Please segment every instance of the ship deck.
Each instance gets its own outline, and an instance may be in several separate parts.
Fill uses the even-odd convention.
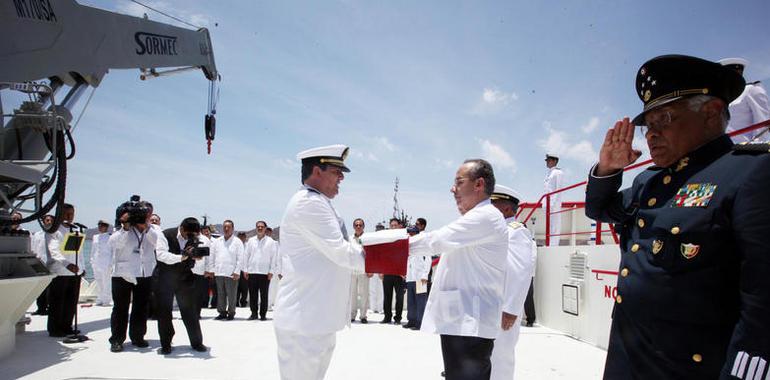
[[[178,311],[174,311],[176,335],[174,339],[175,350],[168,357],[158,354],[159,342],[156,322],[149,321],[147,339],[151,347],[140,349],[126,343],[124,353],[110,353],[108,340],[111,307],[91,307],[81,304],[79,309],[80,328],[91,340],[82,343],[64,344],[58,339],[48,337],[45,329],[46,317],[34,316],[26,332],[17,335],[16,351],[0,361],[0,379],[76,379],[80,378],[119,379],[278,379],[279,375],[273,326],[271,321],[248,321],[248,308],[239,308],[234,321],[214,321],[215,310],[205,309],[201,323],[205,344],[211,348],[206,354],[191,351]],[[338,333],[336,347],[326,379],[441,379],[442,361],[438,336],[377,323],[383,316],[369,312],[369,324],[356,323]],[[516,379],[597,379],[601,377],[606,351],[545,327],[536,326],[531,328],[523,327],[517,349]]]

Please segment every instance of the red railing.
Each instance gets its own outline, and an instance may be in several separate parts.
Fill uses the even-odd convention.
[[[519,222],[526,224],[537,209],[541,208],[545,198],[545,246],[550,246],[550,238],[553,236],[568,236],[586,234],[595,234],[596,237],[595,244],[598,245],[602,244],[602,233],[607,231],[611,233],[616,244],[620,241],[611,223],[606,231],[601,228],[604,223],[597,221],[594,231],[587,231],[553,234],[550,233],[551,220],[551,215],[566,212],[574,212],[585,207],[585,202],[563,202],[562,210],[551,211],[551,196],[586,185],[588,181],[583,181],[578,183],[544,194],[534,203],[522,203],[516,216],[518,218],[526,208],[531,208],[530,212]],[[770,120],[768,120],[728,133],[731,137],[742,134],[762,128],[770,127]],[[630,165],[623,169],[624,172],[648,165],[653,162],[651,158],[647,160]]]

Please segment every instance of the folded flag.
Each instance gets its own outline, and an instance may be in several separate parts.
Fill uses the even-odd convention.
[[[365,269],[366,273],[375,273],[406,276],[407,262],[409,251],[409,236],[406,229],[391,229],[374,232],[365,233],[361,236],[360,240],[366,254],[365,263]]]

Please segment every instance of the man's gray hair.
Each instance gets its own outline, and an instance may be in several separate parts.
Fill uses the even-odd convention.
[[[491,196],[494,191],[495,183],[495,178],[492,166],[488,161],[481,159],[469,159],[464,161],[464,164],[473,164],[469,171],[470,180],[475,180],[479,178],[483,178],[485,182],[484,192],[487,196]]]
[[[713,96],[705,95],[696,95],[686,99],[688,108],[694,112],[699,112],[704,104],[710,101],[718,98]],[[726,130],[730,117],[727,104],[724,104],[721,115],[722,131]]]

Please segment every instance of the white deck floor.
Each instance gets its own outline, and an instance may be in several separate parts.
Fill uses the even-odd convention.
[[[127,342],[123,353],[110,353],[108,344],[110,307],[80,307],[80,329],[93,340],[82,343],[67,345],[48,337],[45,329],[46,317],[33,316],[26,333],[17,336],[17,346],[14,353],[0,361],[0,379],[61,379],[84,378],[157,379],[279,379],[272,321],[247,321],[248,309],[239,307],[235,321],[214,321],[215,311],[205,309],[202,323],[204,343],[211,348],[207,354],[198,353],[189,349],[185,328],[175,311],[175,352],[165,357],[157,353],[159,345],[156,322],[149,321],[147,338],[150,348],[137,349]],[[326,379],[441,379],[442,363],[438,336],[408,330],[392,325],[380,325],[381,315],[370,313],[368,325],[357,323],[337,334],[337,345]],[[605,351],[543,327],[523,328],[518,346],[516,379],[599,379],[602,373]]]

